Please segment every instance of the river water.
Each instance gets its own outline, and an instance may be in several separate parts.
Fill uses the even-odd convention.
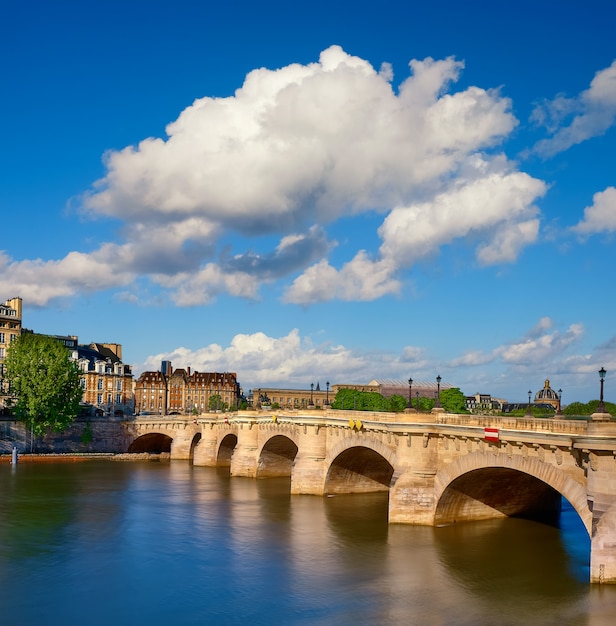
[[[187,625],[192,624],[371,625],[406,624],[426,626],[563,625],[613,626],[616,622],[616,586],[589,586],[589,539],[576,513],[565,503],[559,528],[523,520],[509,519],[432,528],[387,524],[387,493],[324,497],[289,495],[290,480],[230,478],[227,472],[180,463],[90,461],[75,463],[0,465],[0,625]]]

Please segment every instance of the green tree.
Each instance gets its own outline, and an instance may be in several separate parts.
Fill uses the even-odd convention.
[[[332,409],[340,409],[364,411],[387,412],[402,412],[406,407],[407,399],[397,394],[387,398],[376,392],[363,392],[352,389],[340,389],[331,405]]]
[[[403,412],[407,407],[407,398],[397,394],[395,394],[385,399],[385,410],[392,412]]]
[[[449,389],[445,389],[440,392],[440,402],[443,409],[448,413],[467,413],[465,397],[459,388],[451,388]]]
[[[562,412],[567,416],[589,416],[596,412],[599,404],[599,400],[592,400],[587,403],[575,402],[570,403]],[[609,402],[604,402],[605,410],[612,415],[616,417],[616,404]]]
[[[419,404],[419,409],[417,403],[417,398],[413,398],[412,408],[418,409],[421,412],[430,412],[435,405],[435,399],[421,396],[418,398]]]
[[[210,411],[215,411],[219,410],[224,411],[228,408],[228,403],[224,402],[219,394],[215,394],[209,397],[208,407]]]
[[[51,337],[29,333],[20,336],[13,342],[7,352],[5,363],[6,376],[11,393],[17,398],[13,411],[14,415],[26,424],[36,436],[41,436],[50,430],[60,432],[70,425],[79,412],[82,393],[79,368],[75,362],[71,360],[69,352],[61,342]]]

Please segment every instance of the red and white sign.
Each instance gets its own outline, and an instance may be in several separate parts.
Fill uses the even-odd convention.
[[[485,428],[484,431],[484,437],[486,441],[490,441],[495,442],[499,441],[499,432],[497,428]]]

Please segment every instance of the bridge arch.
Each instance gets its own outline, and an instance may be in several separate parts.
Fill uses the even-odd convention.
[[[326,459],[325,493],[333,494],[356,493],[365,493],[383,491],[389,491],[394,471],[396,461],[395,454],[379,441],[366,436],[360,440],[355,437],[343,439],[328,455]]]
[[[129,445],[128,450],[129,453],[148,453],[153,454],[170,453],[173,440],[171,437],[165,434],[153,432],[139,436]]]
[[[219,443],[216,461],[216,467],[231,467],[231,459],[238,442],[238,436],[234,433],[230,433],[225,435]]]
[[[284,476],[291,476],[294,461],[298,452],[298,446],[289,436],[278,434],[269,438],[262,446],[258,454],[257,472],[256,474],[257,478]]]
[[[592,514],[588,506],[585,486],[555,466],[535,458],[522,457],[518,455],[490,454],[476,452],[460,458],[437,471],[434,482],[434,524],[449,523],[466,519],[482,519],[495,516],[495,510],[503,515],[532,514],[559,503],[560,496],[565,497],[577,512],[590,535],[592,522]]]
[[[195,449],[201,440],[202,439],[202,435],[200,432],[196,432],[191,441],[189,453],[189,460],[192,464],[194,460],[194,457]]]

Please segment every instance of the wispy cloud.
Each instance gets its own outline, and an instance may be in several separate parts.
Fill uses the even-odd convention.
[[[551,136],[536,143],[532,151],[543,157],[550,157],[586,140],[604,134],[616,121],[616,60],[609,67],[596,73],[587,90],[572,98],[560,95],[552,100],[545,100],[536,106],[531,116],[531,120],[546,128]]]
[[[571,324],[564,332],[553,329],[553,322],[549,317],[544,317],[522,337],[505,344],[494,347],[490,352],[476,351],[470,351],[448,363],[448,367],[469,366],[480,366],[499,361],[501,365],[519,366],[535,368],[537,364],[549,364],[562,355],[569,347],[574,345],[583,335],[584,329],[581,324]]]

